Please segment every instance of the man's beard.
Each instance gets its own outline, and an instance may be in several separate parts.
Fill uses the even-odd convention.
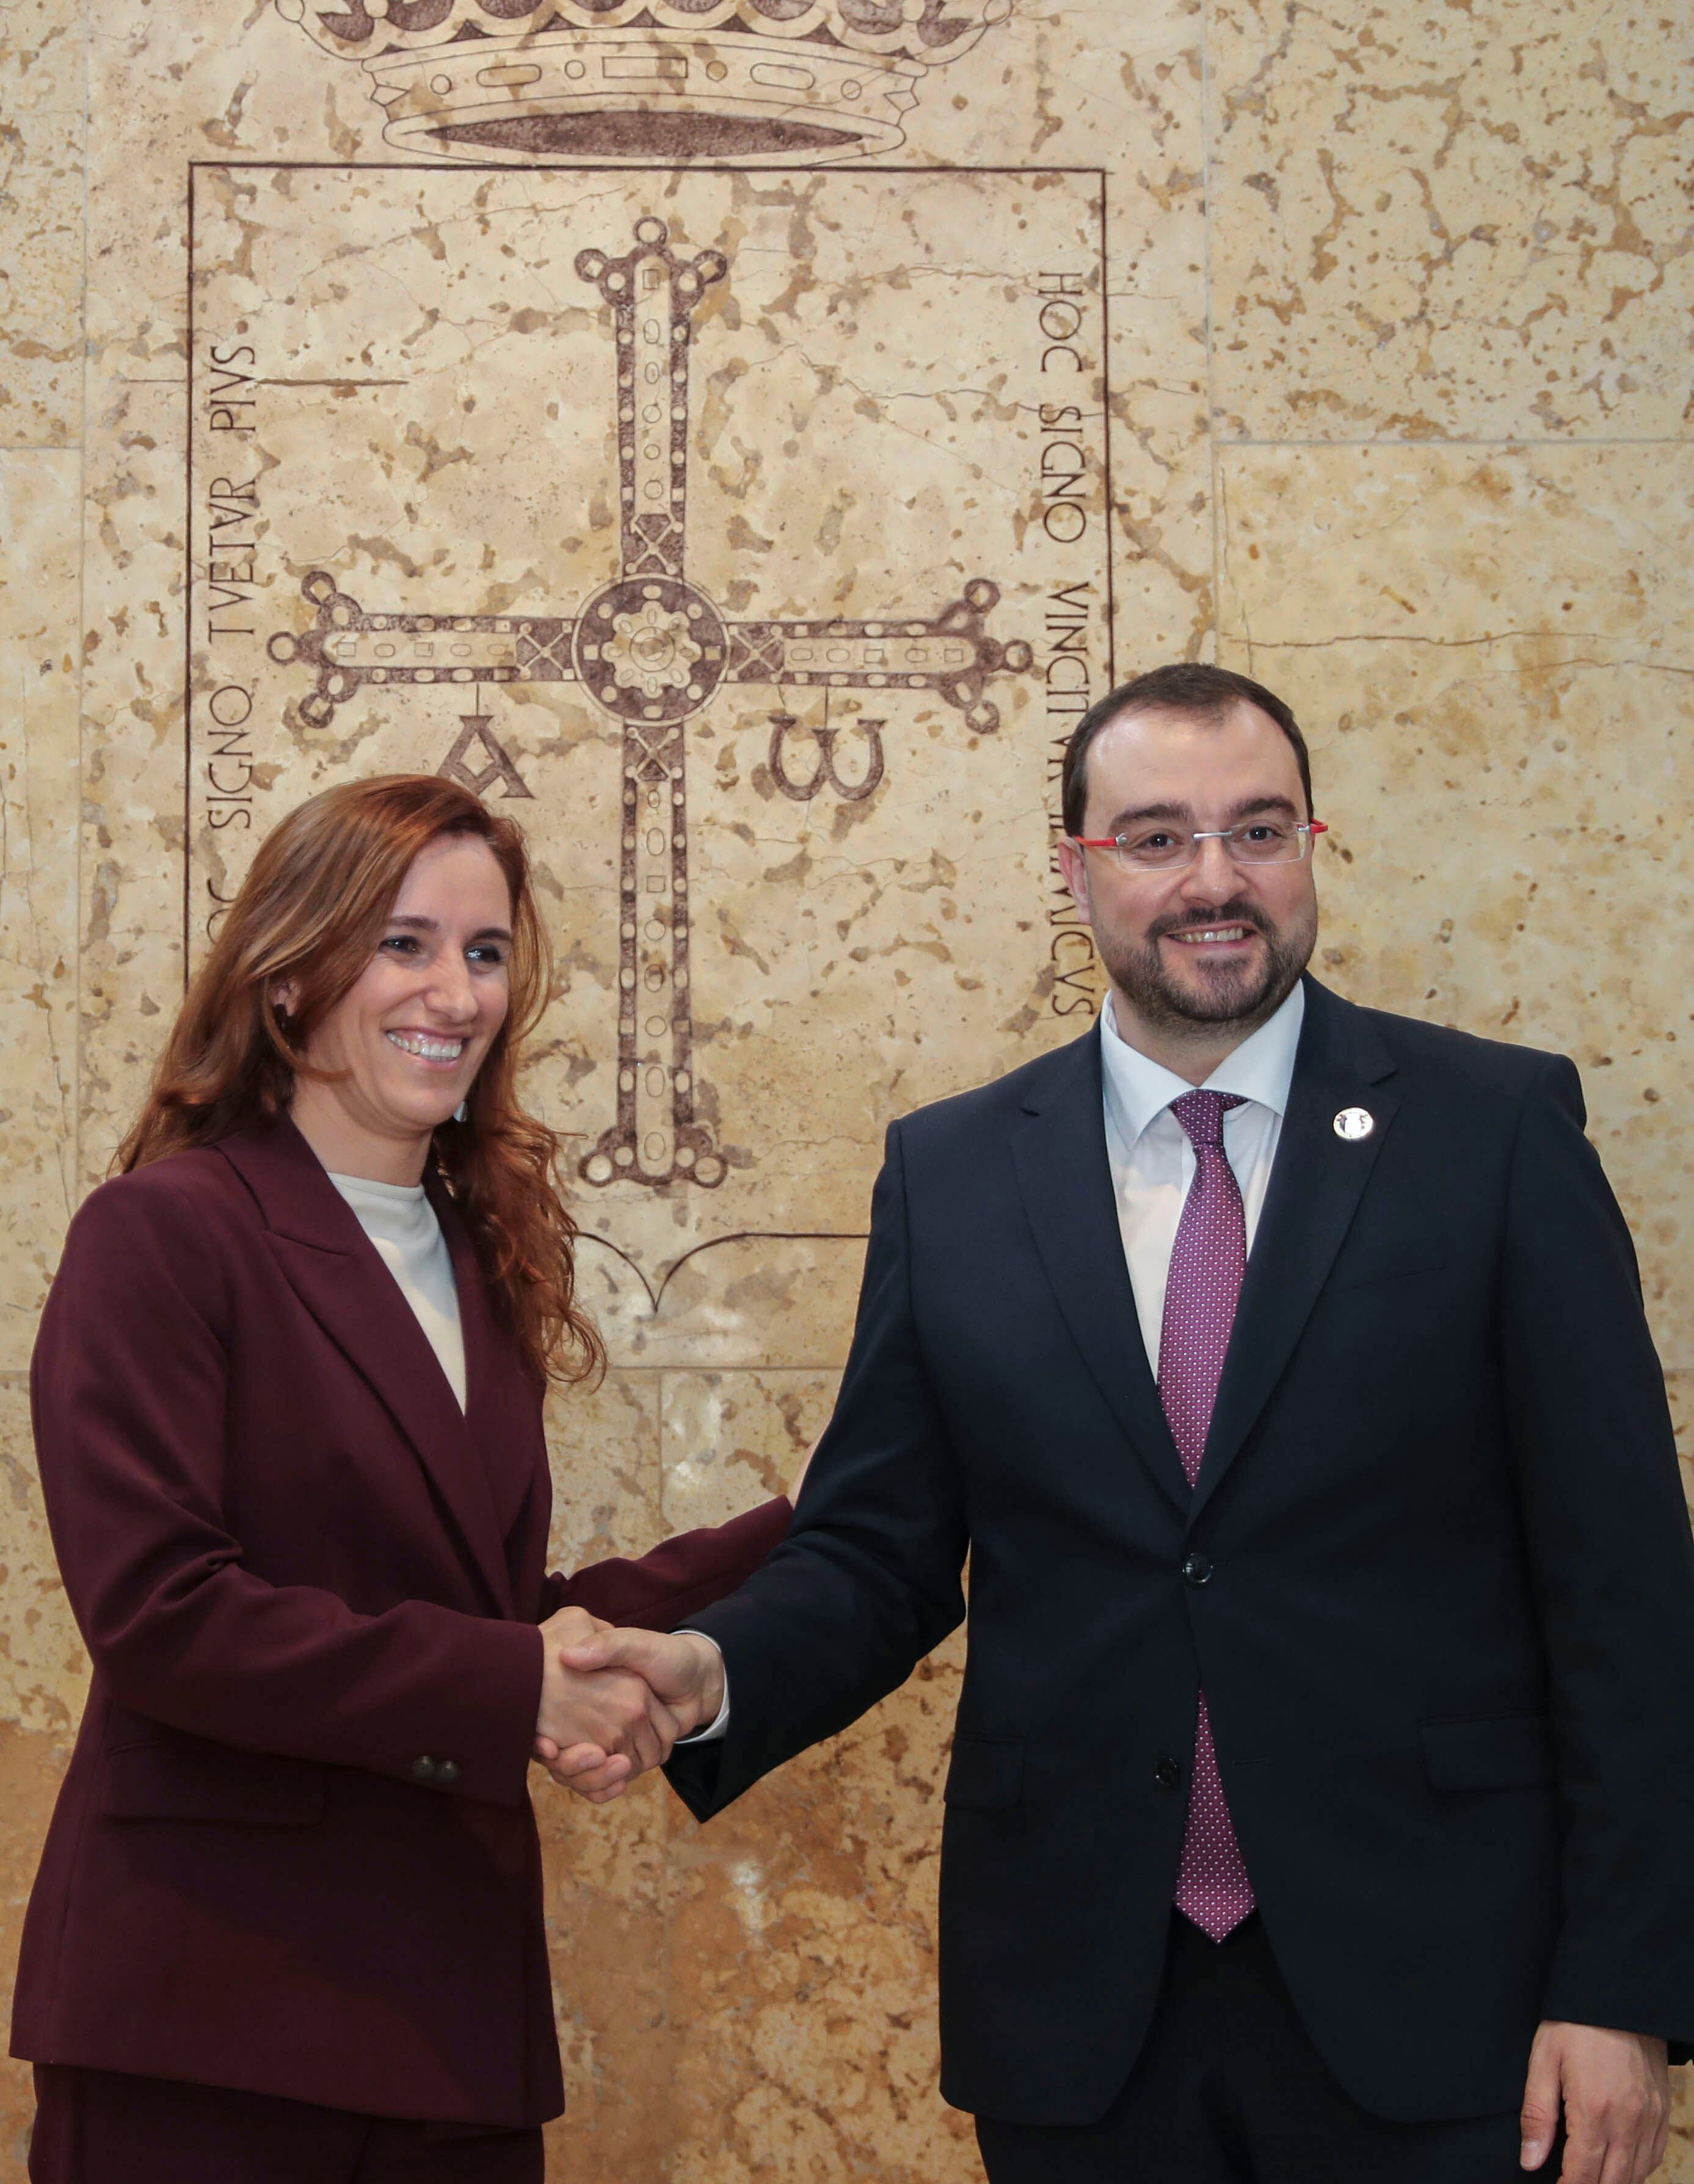
[[[1316,905],[1310,906],[1297,923],[1280,931],[1256,906],[1239,900],[1214,909],[1185,909],[1154,921],[1142,942],[1102,933],[1096,927],[1095,941],[1108,975],[1145,1023],[1178,1036],[1224,1024],[1239,1025],[1245,1034],[1269,1019],[1292,990],[1311,957],[1317,934]],[[1266,944],[1261,964],[1207,964],[1195,950],[1202,982],[1197,991],[1186,991],[1168,973],[1161,955],[1160,939],[1173,931],[1243,925],[1260,933]]]

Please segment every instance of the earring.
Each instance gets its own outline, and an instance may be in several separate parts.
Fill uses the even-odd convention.
[[[468,1118],[468,1101],[462,1098],[454,1112],[452,1119],[462,1125]]]

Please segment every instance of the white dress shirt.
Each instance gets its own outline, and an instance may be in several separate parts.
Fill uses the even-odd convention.
[[[1156,1374],[1169,1264],[1184,1204],[1197,1165],[1191,1141],[1170,1110],[1172,1101],[1199,1088],[1239,1096],[1245,1103],[1223,1116],[1224,1150],[1243,1195],[1246,1246],[1250,1254],[1262,1211],[1288,1101],[1304,1011],[1304,988],[1298,983],[1273,1017],[1235,1049],[1198,1088],[1128,1045],[1117,1032],[1109,995],[1100,1018],[1106,1144],[1122,1240],[1150,1368]],[[722,1736],[729,1718],[727,1680],[717,1719],[685,1742],[706,1741]]]
[[[1128,1045],[1117,1032],[1109,995],[1100,1018],[1106,1144],[1122,1240],[1148,1362],[1156,1377],[1168,1270],[1180,1217],[1197,1165],[1193,1146],[1170,1104],[1196,1087]],[[1304,1009],[1303,987],[1297,984],[1273,1016],[1229,1055],[1200,1088],[1236,1095],[1245,1103],[1226,1112],[1223,1123],[1224,1150],[1242,1194],[1247,1250],[1251,1252],[1285,1115]]]
[[[400,1186],[332,1173],[328,1178],[348,1202],[412,1309],[438,1361],[462,1412],[466,1401],[465,1359],[456,1284],[447,1243],[423,1185]]]

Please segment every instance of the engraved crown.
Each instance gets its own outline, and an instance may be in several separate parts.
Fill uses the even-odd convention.
[[[671,164],[694,159],[788,164],[841,162],[887,153],[904,142],[904,120],[928,70],[955,59],[1011,13],[1015,0],[353,0],[348,8],[317,0],[276,0],[279,12],[336,57],[362,60],[386,116],[384,138],[410,152],[490,161]]]

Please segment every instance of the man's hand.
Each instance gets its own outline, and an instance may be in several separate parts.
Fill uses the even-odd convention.
[[[616,1669],[579,1669],[565,1665],[560,1648],[600,1642],[611,1628],[578,1608],[566,1607],[539,1627],[543,1643],[543,1677],[533,1751],[556,1780],[594,1803],[610,1802],[640,1774],[664,1763],[679,1731],[676,1719],[639,1676]]]
[[[638,1629],[601,1630],[598,1635],[565,1648],[561,1657],[566,1671],[588,1679],[632,1672],[649,1695],[650,1702],[671,1724],[671,1741],[711,1723],[722,1708],[724,1689],[723,1664],[716,1646],[695,1634],[662,1635]],[[561,1750],[558,1764],[548,1763],[555,1780],[599,1802],[616,1793],[644,1769],[639,1765],[616,1776],[615,1787],[606,1780],[604,1769],[584,1764],[580,1756]],[[617,1760],[608,1756],[605,1767],[616,1767]],[[658,1763],[669,1756],[669,1743],[660,1755]]]
[[[1571,2023],[1543,2021],[1534,2040],[1521,2117],[1522,2167],[1541,2169],[1551,2152],[1563,2107],[1567,2144],[1557,2184],[1641,2184],[1658,2169],[1666,2151],[1669,2113],[1666,2043],[1663,2039]]]

